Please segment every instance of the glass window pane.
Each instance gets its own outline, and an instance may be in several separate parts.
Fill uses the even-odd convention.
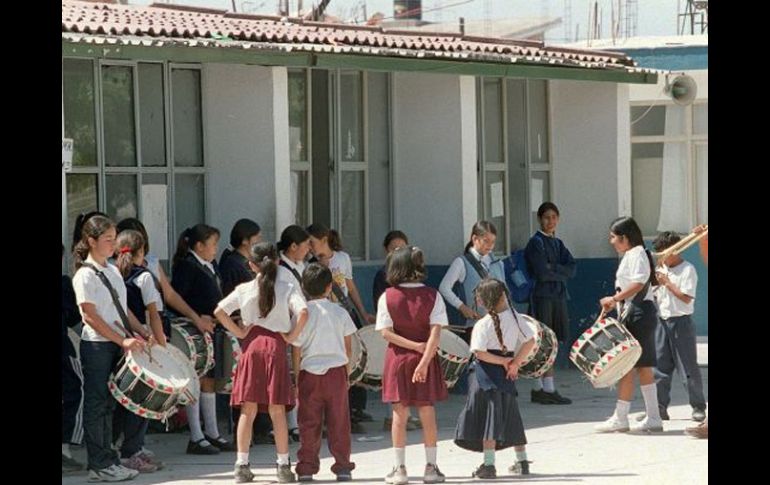
[[[505,200],[506,194],[505,179],[505,172],[501,171],[486,171],[486,184],[485,219],[493,223],[497,230],[497,235],[496,244],[494,250],[495,253],[508,253],[508,245],[506,236],[505,213]]]
[[[703,104],[698,104],[693,106],[694,126],[693,126],[695,134],[708,134],[708,102]]]
[[[93,211],[98,209],[98,180],[96,174],[73,174],[71,173],[66,175],[67,213],[67,227],[70,234],[74,231],[75,221],[79,214]],[[65,245],[69,250],[71,241],[64,241]]]
[[[381,244],[386,234],[392,228],[390,215],[391,207],[390,148],[389,75],[385,73],[368,72],[367,76],[368,130],[369,140],[368,144],[369,208],[369,226],[370,244],[369,259],[380,259],[384,257]]]
[[[486,78],[483,80],[484,86],[484,131],[483,135],[484,143],[484,159],[485,163],[503,163],[502,132],[502,102],[501,83],[499,79],[490,79]]]
[[[343,171],[341,175],[341,189],[340,193],[341,201],[341,223],[340,232],[345,251],[354,259],[365,259],[365,225],[364,202],[364,183],[365,175],[363,171]]]
[[[632,215],[639,225],[643,235],[648,236],[656,235],[660,212],[661,198],[661,185],[663,161],[663,144],[659,143],[652,144],[632,144]]]
[[[340,72],[340,124],[341,128],[340,139],[340,156],[343,161],[359,161],[364,159],[363,146],[363,109],[362,76],[360,72]]]
[[[174,152],[174,161],[176,166],[195,167],[203,166],[203,159],[201,109],[201,96],[200,71],[189,69],[172,69],[173,146]]]
[[[543,171],[536,172],[532,172],[530,183],[530,219],[532,223],[532,228],[537,229],[540,227],[537,217],[537,211],[539,207],[543,202],[551,200],[550,189],[549,172]]]
[[[307,227],[310,223],[308,215],[309,185],[309,172],[305,171],[291,171],[291,177],[290,182],[292,219],[294,223],[302,227]]]
[[[102,66],[102,81],[104,144],[105,162],[107,166],[121,167],[136,166],[136,146],[134,108],[133,68],[128,66]]]
[[[150,251],[162,260],[167,260],[169,256],[169,248],[175,247],[169,245],[168,194],[167,175],[162,173],[144,174],[142,178],[141,196],[142,208],[141,219],[147,230],[149,237]]]
[[[204,186],[204,174],[177,174],[175,178],[175,237],[178,237],[187,228],[199,223],[205,223]]]
[[[289,71],[288,77],[289,107],[290,161],[308,161],[307,146],[307,84],[306,71],[301,71]]]
[[[631,132],[632,136],[661,136],[664,135],[666,106],[655,106],[651,108],[648,106],[633,106],[631,109]]]
[[[63,59],[63,76],[64,125],[65,137],[73,139],[74,148],[72,166],[97,166],[96,143],[94,79],[93,62],[85,59]]]
[[[166,166],[166,160],[164,102],[163,79],[163,68],[161,64],[140,63],[138,67],[139,91],[140,132],[141,146],[141,166]]]
[[[507,187],[509,202],[509,216],[511,241],[510,250],[524,248],[530,236],[530,217],[527,198],[529,178],[527,166],[526,135],[526,97],[526,80],[510,79],[506,81],[507,96],[506,101],[507,116],[508,170],[509,177]]]
[[[700,143],[695,146],[696,172],[697,178],[696,183],[697,191],[696,195],[697,203],[697,224],[708,224],[708,144],[704,143]]]
[[[549,163],[549,146],[547,86],[546,81],[529,80],[527,81],[529,97],[529,133],[530,163],[534,164],[539,163]]]
[[[129,217],[137,218],[138,212],[137,183],[137,177],[134,175],[107,175],[105,179],[106,188],[106,213],[116,222]]]

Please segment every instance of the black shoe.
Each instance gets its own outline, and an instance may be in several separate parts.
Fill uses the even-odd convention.
[[[572,400],[568,398],[561,396],[557,391],[551,392],[547,392],[543,390],[542,393],[542,398],[546,401],[545,404],[557,404],[562,405],[571,404]]]
[[[352,480],[352,476],[351,471],[347,470],[343,470],[336,473],[336,481],[341,482],[351,481]]]
[[[530,475],[529,466],[530,461],[525,460],[523,461],[518,461],[513,465],[509,468],[509,472],[516,474],[523,475]]]
[[[298,475],[297,480],[299,482],[313,482],[314,480],[313,475]]]
[[[706,415],[705,410],[701,409],[695,408],[692,413],[692,420],[700,422],[702,422],[706,419]]]
[[[366,430],[363,425],[359,422],[357,422],[351,421],[351,434],[366,434]]]
[[[476,478],[487,479],[493,479],[497,478],[496,473],[496,469],[494,465],[488,465],[482,464],[473,472],[472,477]]]
[[[542,390],[534,390],[534,388],[531,392],[531,402],[535,403],[546,404],[552,404],[545,395],[545,391],[541,389]]]
[[[289,436],[292,441],[296,442],[300,442],[300,434],[298,428],[294,428],[289,431]]]
[[[223,438],[221,436],[217,438],[213,438],[206,435],[204,435],[204,438],[221,451],[228,451],[226,452],[236,451],[237,447],[234,443]]]
[[[220,453],[220,450],[209,443],[210,444],[202,444],[207,440],[202,439],[194,442],[189,440],[186,452],[187,454],[202,455],[215,455]]]
[[[374,420],[372,416],[360,409],[357,409],[352,411],[352,414],[358,422],[373,422]]]

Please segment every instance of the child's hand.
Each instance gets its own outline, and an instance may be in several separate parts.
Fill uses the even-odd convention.
[[[414,350],[420,353],[420,354],[424,354],[426,350],[427,346],[427,342],[420,342]]]
[[[207,315],[202,315],[200,319],[195,324],[199,331],[203,333],[212,333],[214,330],[215,324],[211,317]]]
[[[605,297],[600,300],[600,304],[603,310],[608,311],[612,310],[614,307],[616,302],[611,295],[607,297]]]
[[[517,379],[518,376],[519,366],[514,360],[511,360],[506,367],[507,372],[506,375],[508,379],[513,380]]]
[[[667,275],[663,273],[656,273],[656,275],[658,282],[660,286],[667,286],[670,281]]]
[[[427,365],[419,364],[415,370],[412,379],[412,383],[422,383],[426,382],[427,374]]]

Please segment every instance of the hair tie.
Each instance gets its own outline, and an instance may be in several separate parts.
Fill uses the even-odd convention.
[[[130,253],[132,252],[130,248],[127,246],[120,248],[119,253],[120,255]]]
[[[261,262],[264,263],[268,261],[270,261],[271,258],[267,255],[265,255],[262,260]]]

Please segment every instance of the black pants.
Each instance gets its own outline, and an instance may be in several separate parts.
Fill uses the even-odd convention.
[[[70,346],[62,349],[61,364],[62,396],[62,443],[68,443],[79,444],[83,442],[83,393],[82,370],[71,343],[67,342]]]

